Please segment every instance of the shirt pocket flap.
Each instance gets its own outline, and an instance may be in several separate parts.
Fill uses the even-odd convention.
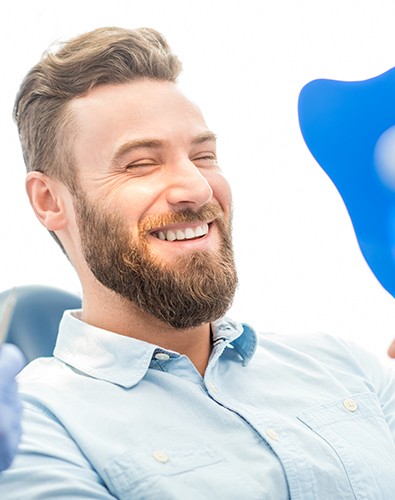
[[[184,446],[168,445],[156,448],[148,446],[123,453],[111,461],[104,470],[104,475],[110,491],[119,498],[162,498],[178,498],[172,494],[175,493],[176,485],[184,481],[180,476],[184,475],[186,481],[191,488],[194,484],[199,489],[199,481],[217,473],[218,467],[225,459],[208,444],[194,446]],[[201,470],[215,466],[213,472]],[[193,474],[199,469],[199,475]]]
[[[350,396],[315,407],[298,415],[298,419],[318,435],[323,441],[324,446],[331,448],[342,463],[357,498],[365,498],[366,491],[382,491],[388,487],[387,496],[376,498],[395,498],[395,449],[394,440],[384,416],[380,403],[375,394],[369,393],[363,393]]]
[[[384,416],[379,402],[376,396],[371,393],[364,393],[351,396],[324,404],[313,408],[300,414],[297,418],[313,429],[317,429],[340,422],[350,422],[354,420],[376,419],[380,419],[384,420]]]

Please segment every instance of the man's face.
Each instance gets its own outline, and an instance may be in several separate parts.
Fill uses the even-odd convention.
[[[229,187],[217,165],[215,139],[208,129],[199,110],[181,94],[174,83],[144,80],[139,82],[98,87],[72,103],[77,133],[74,145],[74,151],[79,179],[79,191],[75,199],[75,206],[83,256],[94,275],[103,285],[125,297],[145,311],[176,328],[190,328],[218,318],[226,312],[233,298],[237,281],[231,245],[230,224],[231,199]]]

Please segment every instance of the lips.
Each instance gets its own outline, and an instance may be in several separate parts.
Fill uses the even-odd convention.
[[[206,235],[209,231],[209,227],[208,223],[203,223],[200,225],[181,228],[173,228],[158,230],[153,232],[152,235],[163,241],[169,241],[171,242],[176,241],[189,240],[202,237]]]

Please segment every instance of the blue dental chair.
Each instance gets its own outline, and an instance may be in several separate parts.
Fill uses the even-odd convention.
[[[19,347],[28,362],[38,357],[47,357],[52,355],[57,336],[59,323],[65,309],[76,309],[81,307],[81,298],[73,293],[53,287],[40,285],[28,285],[15,287],[15,303],[5,341],[14,344]],[[0,308],[9,296],[10,289],[0,293]]]

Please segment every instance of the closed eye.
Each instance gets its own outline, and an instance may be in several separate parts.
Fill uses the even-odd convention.
[[[157,165],[158,164],[152,161],[143,161],[145,162],[140,162],[128,164],[126,167],[127,170],[131,170],[141,168],[148,167],[152,167]]]
[[[212,154],[205,154],[194,158],[193,161],[198,167],[214,167],[218,166],[218,162],[216,157]]]

